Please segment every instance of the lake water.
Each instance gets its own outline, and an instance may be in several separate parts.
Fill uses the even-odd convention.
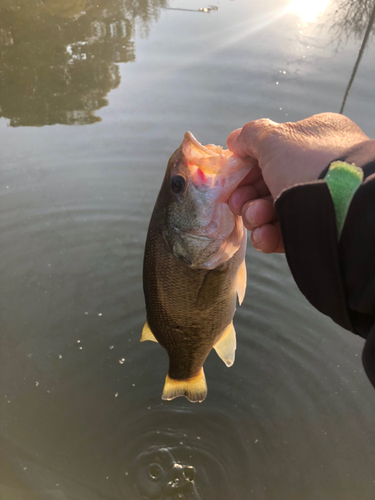
[[[363,40],[374,2],[347,0],[324,2],[265,0],[261,2],[220,0],[210,12],[197,11],[207,5],[199,0],[75,0],[67,1],[0,0],[0,266],[1,270],[0,357],[0,498],[6,500],[192,499],[209,500],[375,500],[375,393],[363,371],[360,358],[363,340],[341,329],[310,306],[294,284],[283,255],[264,255],[247,248],[248,285],[246,299],[235,315],[238,344],[235,366],[228,370],[214,352],[204,364],[209,391],[204,403],[193,405],[183,398],[164,403],[160,398],[168,363],[166,352],[154,343],[138,343],[146,315],[141,281],[143,252],[148,223],[169,157],[189,129],[202,143],[224,144],[229,133],[251,120],[265,116],[278,121],[294,121],[322,111],[339,111]],[[375,137],[375,46],[370,36],[345,104],[344,113],[357,122],[369,136]]]

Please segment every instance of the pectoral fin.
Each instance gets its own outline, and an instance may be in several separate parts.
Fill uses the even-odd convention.
[[[245,296],[247,284],[247,272],[245,259],[244,259],[239,269],[237,276],[237,289],[238,299],[239,305],[241,305]]]
[[[140,342],[149,341],[158,342],[151,330],[149,326],[147,321],[146,321],[142,331],[142,335],[140,341]]]
[[[214,349],[215,349],[218,355],[228,367],[232,366],[234,362],[235,358],[236,342],[236,334],[232,321],[224,331],[218,342],[214,345]]]
[[[183,380],[176,380],[171,378],[167,374],[165,381],[162,397],[163,400],[168,400],[168,401],[180,396],[184,396],[191,402],[202,402],[206,398],[207,392],[207,386],[203,368],[201,368],[200,372],[195,376],[191,378]]]

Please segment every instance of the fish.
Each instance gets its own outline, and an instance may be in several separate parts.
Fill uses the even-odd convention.
[[[158,342],[168,353],[169,366],[161,398],[168,401],[183,395],[191,402],[202,402],[207,396],[207,386],[203,365],[213,347],[228,368],[235,362],[236,334],[233,324],[237,298],[240,305],[244,299],[247,281],[245,257],[247,237],[242,218],[232,213],[227,203],[230,196],[239,184],[254,166],[254,159],[236,157],[232,152],[212,144],[203,146],[190,132],[186,132],[182,144],[170,157],[160,191],[150,220],[145,247],[143,269],[143,286],[145,298],[147,319],[142,331],[141,342],[148,341]]]

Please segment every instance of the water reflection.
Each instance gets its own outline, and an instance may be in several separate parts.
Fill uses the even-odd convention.
[[[187,125],[208,141],[224,140],[230,130],[252,118],[267,116],[277,120],[274,108],[283,107],[293,119],[321,111],[327,103],[333,105],[344,90],[336,75],[352,72],[347,60],[328,56],[328,62],[311,56],[311,71],[307,77],[285,65],[298,54],[302,44],[316,44],[296,29],[299,19],[280,15],[271,27],[268,22],[276,3],[222,0],[211,16],[167,11],[162,28],[154,31],[138,64],[112,104],[117,118],[94,127],[57,127],[2,129],[0,234],[2,290],[0,369],[0,499],[13,500],[139,500],[147,498],[225,500],[373,499],[374,399],[359,363],[362,344],[313,311],[297,290],[281,256],[263,256],[249,248],[247,259],[249,284],[246,301],[236,317],[239,345],[237,362],[229,372],[213,354],[209,359],[210,397],[199,408],[178,400],[164,404],[159,398],[166,360],[164,350],[138,344],[144,320],[141,268],[147,225],[160,182],[165,160]],[[120,17],[109,17],[117,4],[99,4],[97,18],[94,3],[38,1],[35,12],[25,4],[0,1],[1,46],[0,83],[5,76],[9,84],[0,91],[1,115],[31,120],[17,101],[37,106],[56,103],[49,90],[57,81],[59,65],[75,75],[74,86],[59,82],[67,97],[44,115],[51,120],[77,98],[71,109],[91,113],[94,106],[84,107],[91,96],[105,100],[106,87],[97,64],[115,68],[124,44],[134,59],[134,30],[150,25],[162,2],[127,2],[128,39],[121,30]],[[119,35],[110,37],[111,24],[116,23]],[[256,25],[257,35],[248,38],[246,32]],[[92,80],[80,73],[88,65]],[[180,0],[172,5],[193,6],[186,0]],[[106,36],[96,34],[104,22]],[[318,47],[327,44],[326,32]],[[152,88],[148,95],[137,88]],[[86,54],[94,55],[91,67]],[[161,72],[164,81],[154,83]],[[273,84],[276,73],[281,85]],[[50,81],[35,80],[35,74]],[[372,92],[370,77],[366,89]],[[278,76],[285,67],[287,76]]]
[[[77,422],[72,420],[68,424],[60,419],[47,425],[47,438],[42,445],[43,435],[36,445],[39,451],[30,452],[6,438],[0,436],[0,443],[4,458],[0,462],[0,494],[9,492],[9,498],[32,499],[36,498],[46,500],[57,499],[61,500],[140,499],[201,500],[205,499],[226,500],[230,498],[244,498],[252,483],[252,472],[256,467],[257,457],[248,449],[250,421],[243,420],[236,423],[219,409],[208,411],[203,408],[193,412],[182,405],[178,408],[168,409],[162,404],[157,404],[144,411],[138,406],[136,414],[130,415],[129,405],[117,406],[117,410],[111,405],[100,408],[90,416],[86,410],[86,433],[77,432]],[[243,470],[247,470],[247,475],[243,478]]]
[[[372,25],[370,31],[373,36],[375,29],[371,20],[375,4],[375,0],[336,0],[329,10],[326,23],[330,26],[332,41],[338,47],[347,42],[351,38],[359,40],[363,39],[370,24]]]
[[[158,17],[161,8],[166,5],[166,0],[72,0],[68,2],[57,0],[18,0],[14,1],[0,0],[0,60],[2,64],[0,75],[0,117],[8,118],[11,126],[39,126],[57,124],[88,124],[101,120],[92,112],[108,104],[105,98],[110,90],[115,88],[121,83],[117,63],[133,62],[135,58],[134,33],[137,22],[142,33],[147,34],[149,24]]]
[[[107,105],[106,94],[120,84],[118,63],[135,62],[135,29],[143,36],[148,36],[150,26],[158,17],[162,8],[208,12],[219,9],[216,5],[198,9],[169,7],[167,0],[71,0],[67,3],[56,0],[0,0],[0,117],[8,118],[10,126],[38,126],[58,124],[90,124],[101,120],[93,112]],[[319,0],[312,2],[292,0],[285,11],[297,13],[303,22],[315,21],[329,6],[324,24],[331,26],[332,41],[338,46],[350,37],[363,38],[369,25],[375,0],[339,0],[335,1]],[[235,36],[244,36],[245,30]]]
[[[366,30],[364,36],[360,50],[356,61],[349,81],[346,90],[341,107],[340,113],[343,113],[348,95],[351,87],[354,80],[361,60],[367,44],[373,30],[375,18],[375,1],[370,12],[369,10],[369,18],[367,24]],[[358,27],[357,23],[354,25]]]
[[[295,13],[300,16],[302,22],[315,22],[320,16],[324,14],[331,0],[317,0],[313,2],[304,0],[293,0],[288,7],[288,12]]]

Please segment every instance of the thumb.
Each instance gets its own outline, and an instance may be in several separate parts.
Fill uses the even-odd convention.
[[[249,156],[258,159],[260,146],[263,139],[271,130],[278,126],[278,124],[266,118],[262,118],[248,123],[240,129],[236,129],[228,136],[227,143],[228,148],[235,154],[240,157]]]
[[[245,156],[241,147],[241,141],[238,141],[238,138],[242,131],[242,128],[239,128],[230,133],[230,134],[227,139],[227,145],[228,149],[232,151],[235,154],[239,156]]]

